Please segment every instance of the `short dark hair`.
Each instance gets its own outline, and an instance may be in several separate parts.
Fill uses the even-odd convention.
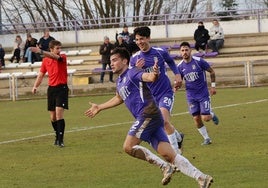
[[[180,45],[180,48],[184,46],[186,46],[190,48],[190,46],[189,42],[184,41],[184,43],[183,41]]]
[[[202,24],[203,26],[203,21],[199,21],[198,24]]]
[[[61,46],[62,45],[60,41],[56,40],[53,40],[49,42],[49,49],[52,49],[56,46]]]
[[[143,27],[138,27],[134,29],[134,36],[138,35],[146,37],[150,37],[151,32],[150,28],[146,26],[141,26]]]
[[[128,64],[130,60],[130,55],[127,49],[123,47],[117,47],[115,48],[111,51],[110,57],[111,56],[116,54],[120,54],[118,55],[123,59],[127,59]]]

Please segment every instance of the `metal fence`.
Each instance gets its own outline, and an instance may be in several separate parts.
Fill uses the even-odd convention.
[[[268,18],[268,9],[253,9],[249,10],[233,10],[218,12],[211,12],[189,13],[165,14],[151,15],[147,15],[127,17],[120,17],[100,18],[94,19],[72,20],[53,22],[37,22],[33,23],[13,24],[1,24],[2,31],[0,32],[3,34],[10,34],[25,33],[30,32],[32,33],[37,32],[41,32],[45,29],[49,29],[52,31],[73,31],[94,29],[115,28],[122,27],[123,25],[127,25],[132,27],[144,25],[152,26],[153,25],[165,25],[166,27],[173,24],[194,23],[200,21],[210,21],[216,18],[220,20],[228,21],[229,20],[247,20],[251,19],[258,20],[259,28],[261,28],[261,19]]]
[[[217,63],[212,65],[216,73],[217,87],[223,88],[230,87],[245,87],[268,86],[268,64],[267,60],[257,60],[259,61],[236,62],[232,62],[221,64]],[[12,74],[11,76],[7,73],[0,73],[0,99],[17,101],[21,97],[25,98],[26,97],[32,96],[30,92],[35,79],[37,75],[33,75],[26,77],[21,77],[22,73],[18,74]],[[97,91],[98,92],[102,89],[106,89],[107,85],[103,84],[96,83],[92,83],[88,85],[73,85],[72,80],[76,74],[69,76],[69,84],[72,89],[71,93],[75,96],[84,95],[87,93],[94,94],[94,88],[98,88]],[[46,97],[46,85],[42,85],[39,90],[41,97]],[[172,72],[168,70],[168,74],[172,75]],[[84,92],[81,92],[81,86],[84,90]],[[89,85],[91,85],[91,90],[89,86]],[[99,79],[99,75],[97,75]],[[88,91],[86,89],[87,87]]]
[[[237,62],[231,62],[222,64],[218,63],[214,65],[213,66],[216,72],[217,81],[217,85],[218,85],[222,87],[250,87],[263,86],[267,86],[268,84],[268,64],[267,60],[253,60],[255,61]]]

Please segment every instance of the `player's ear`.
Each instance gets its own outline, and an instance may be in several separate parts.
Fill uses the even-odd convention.
[[[123,59],[123,64],[128,64],[128,63],[127,59]]]

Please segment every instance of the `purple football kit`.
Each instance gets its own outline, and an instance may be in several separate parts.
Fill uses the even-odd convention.
[[[139,51],[134,54],[133,55],[130,60],[130,67],[135,67],[137,61],[141,58],[145,60],[145,64],[142,68],[147,72],[152,72],[156,57],[158,61],[159,71],[160,72],[159,77],[157,81],[151,83],[147,83],[159,107],[164,107],[170,111],[171,112],[173,106],[174,100],[174,93],[169,79],[166,73],[166,68],[167,70],[166,63],[170,68],[174,74],[178,74],[178,71],[176,65],[174,61],[170,56],[167,51],[161,48],[151,47],[149,51],[145,52],[143,52]]]
[[[182,60],[177,66],[179,73],[185,81],[186,89],[186,95],[188,103],[189,109],[189,111],[192,115],[199,114],[207,115],[210,114],[211,107],[210,100],[210,96],[207,87],[206,74],[206,70],[211,67],[210,66],[206,61],[201,58],[193,56],[191,62],[187,63]]]
[[[117,82],[117,91],[121,98],[123,99],[126,106],[129,110],[136,120],[131,127],[128,134],[136,137],[151,144],[154,149],[157,149],[158,144],[160,141],[169,142],[167,137],[164,131],[163,125],[164,125],[162,116],[160,111],[152,95],[150,90],[145,82],[142,81],[142,75],[144,72],[143,70],[136,68],[131,68],[133,69],[128,69],[118,77]]]

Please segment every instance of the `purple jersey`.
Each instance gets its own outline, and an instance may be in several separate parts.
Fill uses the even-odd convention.
[[[159,142],[169,142],[167,137],[164,131],[164,124],[162,116],[160,111],[158,107],[155,102],[150,90],[145,82],[142,81],[142,75],[144,72],[143,70],[136,68],[131,68],[133,69],[128,69],[122,74],[118,77],[117,82],[117,91],[120,96],[124,101],[125,104],[136,120],[132,125],[128,133],[128,134],[136,137],[151,144],[154,149],[157,150]]]
[[[208,87],[207,89],[206,70],[211,67],[210,66],[204,59],[197,57],[193,56],[191,61],[188,63],[183,62],[185,61],[181,61],[177,66],[179,72],[185,81],[185,85],[187,93],[187,98],[190,99],[200,99],[204,97],[208,97],[209,96]]]
[[[136,68],[131,68],[133,69],[128,69],[122,74],[118,77],[117,82],[117,91],[120,96],[124,101],[125,104],[129,110],[136,119],[138,118],[145,117],[152,117],[156,116],[157,117],[161,116],[161,113],[157,106],[151,93],[147,85],[142,80],[142,74],[145,72],[140,69]]]
[[[173,92],[171,84],[169,79],[166,73],[166,62],[169,67],[170,67],[174,74],[177,74],[178,72],[176,65],[173,59],[172,59],[167,51],[160,48],[151,47],[149,51],[147,52],[143,52],[139,51],[134,54],[133,55],[130,60],[130,67],[135,67],[136,63],[138,59],[142,58],[145,60],[145,64],[143,68],[146,72],[152,72],[153,70],[154,62],[154,58],[157,57],[158,61],[159,70],[160,72],[159,77],[156,81],[151,83],[147,83],[151,91],[157,102],[158,103],[159,103],[162,97],[168,93],[173,94]]]

